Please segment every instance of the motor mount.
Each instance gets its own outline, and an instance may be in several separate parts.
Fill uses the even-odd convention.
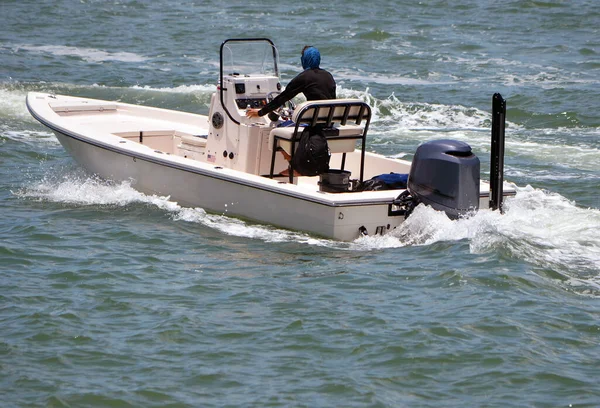
[[[480,160],[473,152],[468,144],[460,141],[444,139],[424,143],[417,148],[411,167],[407,185],[408,190],[414,199],[430,206],[439,211],[444,211],[449,217],[454,219],[469,212],[479,210]]]

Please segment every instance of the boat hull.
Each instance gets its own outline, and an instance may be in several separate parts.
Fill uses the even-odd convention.
[[[264,188],[219,174],[228,170],[216,167],[203,171],[193,167],[169,162],[169,156],[165,154],[165,160],[158,160],[152,157],[141,157],[105,147],[95,145],[55,130],[57,138],[67,151],[86,170],[103,178],[115,181],[130,181],[133,188],[144,193],[165,196],[185,207],[200,207],[209,212],[242,218],[295,230],[304,231],[335,240],[350,241],[360,236],[361,232],[366,233],[373,232],[384,233],[394,228],[404,220],[403,216],[389,214],[389,203],[344,204],[325,200],[318,202],[289,191],[279,191],[275,188]]]

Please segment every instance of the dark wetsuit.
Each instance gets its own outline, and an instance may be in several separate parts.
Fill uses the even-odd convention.
[[[318,68],[305,70],[290,81],[286,89],[258,112],[259,116],[263,116],[268,113],[276,109],[280,106],[300,93],[303,93],[308,101],[327,99],[336,99],[336,83],[332,76],[328,71]]]

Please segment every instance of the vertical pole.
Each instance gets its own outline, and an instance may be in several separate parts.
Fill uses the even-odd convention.
[[[503,193],[503,173],[504,161],[505,139],[505,130],[506,102],[499,93],[493,94],[492,116],[491,151],[490,170],[490,195],[489,208],[493,210],[499,209],[502,214],[503,211],[502,207]]]

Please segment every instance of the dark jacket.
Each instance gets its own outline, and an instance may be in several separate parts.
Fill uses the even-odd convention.
[[[283,105],[286,101],[290,100],[302,92],[308,101],[327,99],[336,99],[336,83],[332,76],[328,71],[318,68],[305,70],[290,81],[285,90],[264,107],[258,112],[259,116],[263,116]]]

